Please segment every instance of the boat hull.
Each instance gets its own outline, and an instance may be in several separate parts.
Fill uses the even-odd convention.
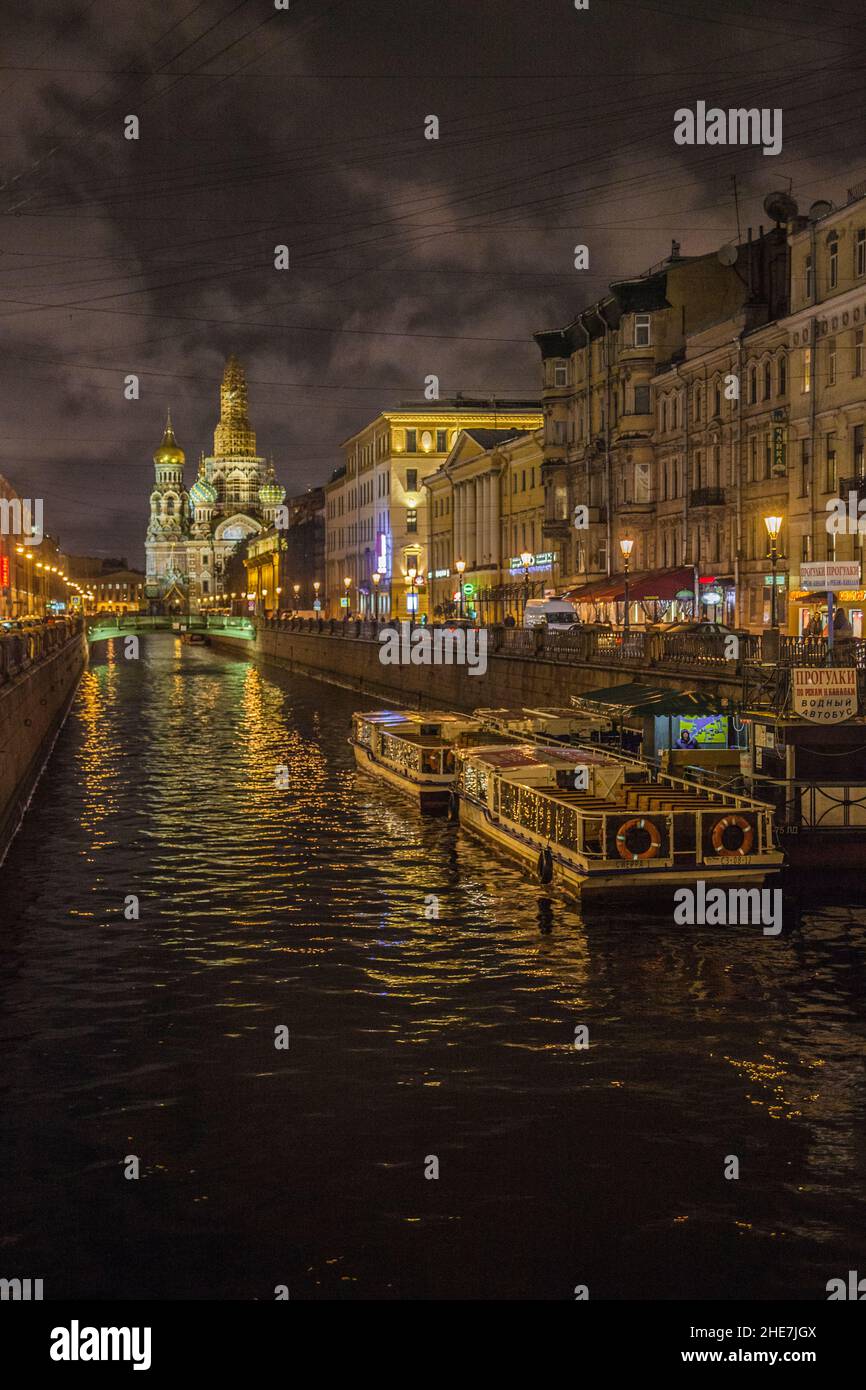
[[[448,811],[453,787],[453,778],[443,779],[439,781],[420,781],[406,776],[374,756],[364,745],[351,741],[357,766],[366,773],[386,783],[413,800],[424,814],[442,814]]]
[[[678,888],[702,881],[713,886],[738,887],[758,887],[778,874],[781,867],[761,865],[720,868],[709,864],[676,865],[665,864],[653,869],[650,862],[639,867],[624,860],[623,868],[587,870],[560,848],[523,829],[519,831],[495,820],[485,808],[461,795],[460,802],[460,823],[462,828],[528,869],[536,879],[539,852],[549,847],[553,858],[551,884],[570,896],[584,900],[594,896],[671,895]]]

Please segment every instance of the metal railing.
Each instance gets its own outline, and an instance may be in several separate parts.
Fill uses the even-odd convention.
[[[11,681],[31,668],[50,657],[83,631],[83,618],[76,617],[19,629],[12,629],[0,635],[0,685]]]

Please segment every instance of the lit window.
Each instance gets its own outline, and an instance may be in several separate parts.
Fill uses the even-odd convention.
[[[812,361],[812,351],[811,347],[806,347],[803,352],[803,363],[802,392],[807,393],[811,391]]]

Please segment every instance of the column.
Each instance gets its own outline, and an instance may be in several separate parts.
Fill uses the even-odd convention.
[[[478,516],[478,510],[476,486],[476,481],[472,480],[467,485],[468,506],[467,511],[467,542],[469,554],[467,554],[467,567],[473,569],[477,562],[478,536],[477,532]]]
[[[485,563],[489,550],[488,542],[489,508],[488,475],[484,475],[477,480],[478,494],[478,513],[477,528],[478,540],[476,550],[476,563],[481,564]]]
[[[493,473],[490,477],[490,556],[492,562],[498,569],[502,569],[500,521],[500,475]]]

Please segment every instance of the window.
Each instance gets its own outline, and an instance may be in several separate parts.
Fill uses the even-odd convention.
[[[811,254],[805,258],[804,267],[804,298],[810,301],[813,297],[813,267]]]
[[[650,411],[650,389],[648,385],[643,385],[634,387],[634,413],[640,415],[647,415]]]
[[[695,422],[700,422],[702,413],[702,405],[703,395],[701,386],[696,386],[694,393],[694,418]]]
[[[857,230],[855,241],[855,277],[862,277],[866,272],[866,228],[861,228]]]
[[[827,382],[829,386],[835,385],[837,378],[837,359],[836,338],[829,338],[827,345],[828,360],[827,363]]]
[[[825,443],[826,473],[825,478],[825,491],[829,493],[835,493],[837,485],[837,470],[836,437],[835,432],[826,434]]]
[[[829,260],[829,287],[832,289],[838,287],[838,241],[834,233],[828,242]]]
[[[417,533],[418,528],[417,523],[417,511],[413,508],[411,509],[407,509],[406,518],[406,529],[407,533]]]
[[[800,496],[804,497],[808,494],[809,482],[809,474],[811,458],[811,444],[809,440],[804,440],[801,444],[800,469]]]
[[[417,489],[417,485],[418,473],[416,469],[408,469],[406,472],[406,490],[409,492],[415,492]]]
[[[811,558],[811,537],[805,533],[801,539],[801,562],[809,562]]]
[[[437,452],[447,452],[447,430],[436,430],[436,446]]]
[[[666,398],[661,400],[660,409],[660,432],[664,434],[667,430],[667,401]]]
[[[771,396],[771,365],[769,361],[764,364],[763,377],[763,400],[769,400]]]
[[[635,315],[634,340],[634,347],[647,347],[651,345],[651,319],[650,315]]]
[[[554,366],[554,387],[565,387],[568,383],[568,374],[567,363],[563,362],[556,362]]]
[[[787,392],[787,358],[783,353],[778,360],[778,375],[777,380],[778,386],[777,395],[784,396]]]
[[[414,429],[406,429],[406,452],[417,452],[417,431]]]
[[[862,424],[854,427],[853,436],[853,459],[856,472],[858,478],[862,478],[864,473],[864,427]]]
[[[803,359],[802,392],[807,393],[811,392],[812,359],[812,350],[810,346],[803,349]]]
[[[722,407],[721,403],[722,399],[721,393],[721,389],[718,383],[714,387],[714,417],[720,417],[722,412]]]
[[[751,367],[749,374],[749,404],[756,404],[758,397],[757,374],[757,368]]]
[[[764,438],[764,478],[769,479],[772,475],[773,439],[772,432],[766,432]]]
[[[863,376],[863,366],[864,334],[862,329],[856,331],[854,335],[854,347],[853,376],[858,377]]]

